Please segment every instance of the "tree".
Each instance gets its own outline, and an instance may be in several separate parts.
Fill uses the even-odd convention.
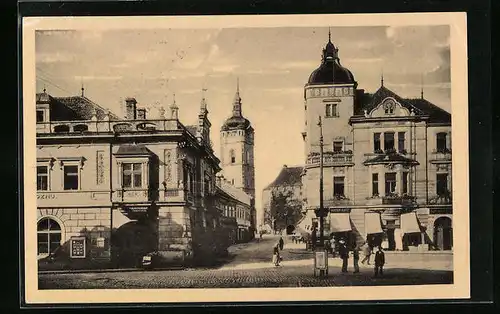
[[[293,191],[289,190],[273,190],[271,195],[270,208],[268,218],[275,223],[271,225],[274,231],[284,230],[288,225],[295,225],[302,217],[302,206],[301,201],[297,199],[294,195]]]

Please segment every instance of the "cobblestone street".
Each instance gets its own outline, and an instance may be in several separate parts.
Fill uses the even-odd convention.
[[[283,252],[283,262],[281,267],[274,267],[271,263],[272,246],[276,243],[277,237],[267,237],[259,241],[236,245],[230,248],[230,254],[234,256],[231,261],[221,267],[214,269],[191,269],[181,270],[112,272],[80,273],[48,273],[39,275],[39,289],[91,289],[114,288],[120,289],[155,288],[198,288],[281,287],[340,286],[414,285],[419,284],[444,284],[453,282],[453,275],[451,263],[452,254],[442,255],[427,254],[423,259],[422,254],[401,254],[396,259],[388,254],[384,277],[373,278],[373,271],[372,266],[361,265],[361,272],[357,274],[352,273],[352,261],[350,261],[350,273],[340,273],[340,258],[329,258],[329,276],[325,278],[314,277],[312,266],[313,262],[311,254],[301,249],[300,245],[287,243]]]

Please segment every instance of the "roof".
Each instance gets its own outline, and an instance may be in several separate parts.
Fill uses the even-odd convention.
[[[364,162],[365,165],[372,164],[377,164],[398,163],[406,163],[418,165],[418,162],[412,159],[406,157],[398,153],[394,152],[395,153],[389,153],[378,155],[376,157],[369,159]]]
[[[232,116],[225,121],[221,128],[222,131],[225,131],[233,129],[240,129],[244,130],[249,129],[251,128],[251,124],[250,121],[242,116]]]
[[[384,86],[381,86],[374,94],[364,93],[358,96],[360,104],[356,108],[355,115],[364,115],[365,110],[369,112],[374,109],[387,97],[392,97],[404,107],[409,110],[413,110],[416,115],[429,115],[429,122],[434,123],[451,123],[451,114],[443,109],[422,98],[417,99],[403,98],[398,95]]]
[[[246,193],[242,190],[225,181],[222,181],[219,187],[224,192],[239,201],[245,204],[250,206],[251,204],[251,196]]]
[[[106,109],[105,109],[84,96],[54,97],[53,97],[46,93],[40,93],[36,95],[37,103],[51,103],[50,112],[51,121],[61,121],[84,120],[90,120],[95,112],[99,121],[105,118],[107,111],[109,114],[110,120],[120,120],[118,116]]]
[[[294,166],[290,167],[286,165],[284,165],[280,172],[274,181],[264,189],[269,189],[273,187],[284,186],[289,186],[302,185],[302,181],[301,176],[304,168],[301,166]]]
[[[128,144],[123,144],[125,145],[121,145],[115,155],[150,155],[152,154],[150,150],[146,147],[144,145]]]
[[[196,125],[189,125],[185,126],[185,127],[189,133],[195,137],[196,137],[197,132],[198,128]]]
[[[349,84],[356,83],[353,74],[348,69],[344,67],[340,64],[340,60],[338,56],[338,50],[333,44],[329,37],[329,40],[323,51],[322,63],[317,69],[312,72],[309,78],[308,83],[309,85],[322,84]]]

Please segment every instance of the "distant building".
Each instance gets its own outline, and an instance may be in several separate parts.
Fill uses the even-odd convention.
[[[338,50],[329,39],[324,49],[320,66],[312,72],[304,89],[305,115],[303,136],[306,156],[303,192],[306,200],[305,207],[307,214],[302,224],[310,226],[317,221],[314,211],[319,205],[320,128],[318,122],[321,115],[324,144],[324,204],[329,213],[325,220],[325,233],[337,236],[349,237],[359,243],[367,241],[375,245],[382,245],[390,250],[401,249],[424,249],[428,247],[445,250],[452,249],[452,192],[451,114],[424,99],[423,91],[420,99],[403,98],[384,86],[382,77],[380,88],[373,94],[366,93],[363,89],[359,89],[353,74],[340,63]]]
[[[254,153],[254,130],[249,120],[243,116],[242,109],[242,105],[239,88],[239,81],[233,103],[232,115],[225,121],[220,130],[221,146],[221,164],[223,171],[224,178],[236,188],[241,190],[251,197],[251,211],[249,219],[250,223],[247,231],[253,239],[256,228],[255,193],[255,176]]]
[[[71,261],[72,265],[88,265],[98,262],[108,263],[112,262],[119,266],[135,266],[143,254],[157,250],[164,260],[186,264],[195,263],[208,263],[227,248],[213,243],[228,242],[218,237],[223,233],[220,219],[222,214],[218,209],[216,175],[221,169],[210,143],[210,124],[205,98],[201,102],[197,126],[185,126],[178,119],[178,108],[175,102],[169,107],[168,118],[163,109],[158,119],[147,118],[145,109],[139,108],[134,98],[127,98],[124,105],[125,118],[108,111],[84,96],[82,87],[82,95],[70,97],[53,97],[45,92],[36,95],[37,193],[38,254],[40,262],[50,254]]]
[[[259,219],[259,225],[262,229],[269,230],[273,230],[273,225],[270,206],[273,193],[276,192],[292,193],[292,199],[297,201],[302,202],[303,198],[302,191],[302,175],[304,168],[303,166],[290,166],[284,165],[275,180],[263,189],[262,194],[262,202],[263,210]]]

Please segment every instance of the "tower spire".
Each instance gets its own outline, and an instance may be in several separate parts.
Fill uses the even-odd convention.
[[[242,115],[241,104],[241,100],[239,86],[239,77],[237,77],[237,82],[236,91],[233,104],[233,116],[236,117],[241,117]]]
[[[384,75],[382,70],[381,77],[381,87],[385,86],[384,85]]]
[[[423,73],[421,76],[421,91],[420,95],[421,99],[424,99],[424,95],[423,80]]]
[[[328,39],[329,37],[329,42],[331,42],[331,30],[329,26]]]

